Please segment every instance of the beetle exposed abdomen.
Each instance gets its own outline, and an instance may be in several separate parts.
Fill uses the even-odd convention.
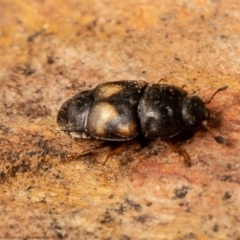
[[[89,136],[86,127],[89,110],[90,106],[93,101],[93,94],[91,90],[89,91],[84,91],[77,94],[71,98],[66,101],[59,110],[57,118],[57,122],[60,127],[62,131],[68,132],[76,137],[89,139],[92,136]]]

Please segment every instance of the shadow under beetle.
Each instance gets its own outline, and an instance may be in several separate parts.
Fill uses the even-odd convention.
[[[187,92],[182,88],[173,85],[161,84],[150,84],[144,81],[129,81],[125,81],[107,82],[99,85],[92,90],[84,91],[77,94],[65,102],[60,109],[57,118],[57,123],[63,131],[70,133],[72,137],[88,139],[95,139],[109,141],[128,141],[140,134],[149,139],[162,139],[168,142],[172,149],[182,155],[187,163],[190,163],[189,157],[185,151],[173,145],[169,140],[184,130],[194,129],[202,125],[210,131],[208,125],[215,117],[206,106],[219,91],[225,90],[227,86],[218,89],[207,102],[196,96],[188,96]],[[220,144],[224,143],[224,138],[220,136],[213,136],[216,141]]]

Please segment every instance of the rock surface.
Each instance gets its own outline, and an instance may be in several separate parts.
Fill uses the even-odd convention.
[[[173,1],[154,0],[136,1],[94,1],[58,0],[52,1],[2,0],[0,4],[0,144],[0,190],[1,194],[0,207],[0,237],[56,239],[194,239],[240,239],[240,80],[240,14],[238,0],[222,1],[215,0]],[[172,152],[165,144],[157,140],[143,146],[138,140],[127,143],[124,149],[109,156],[115,146],[95,141],[74,140],[60,131],[56,124],[56,115],[62,103],[77,92],[91,88],[105,81],[133,79],[156,83],[161,79],[165,83],[183,86],[190,93],[195,93],[207,100],[219,86],[228,85],[228,90],[218,94],[209,106],[221,115],[221,124],[212,131],[227,139],[224,145],[217,144],[207,132],[199,132],[183,146],[190,156],[193,163],[191,168],[186,167],[176,153]],[[107,163],[102,165],[108,155]]]

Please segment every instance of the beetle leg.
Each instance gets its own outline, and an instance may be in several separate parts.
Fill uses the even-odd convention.
[[[106,156],[106,158],[103,164],[103,165],[107,165],[106,164],[110,157],[115,156],[113,155],[117,155],[121,153],[126,149],[127,145],[129,145],[129,142],[121,142],[119,146],[119,144],[116,146],[111,147],[114,149]]]
[[[158,84],[161,82],[166,82],[168,81],[164,78],[160,78],[157,83]]]
[[[209,99],[210,100],[208,100],[203,103],[208,104],[209,104],[214,97],[218,92],[226,90],[228,87],[226,84],[225,86],[221,87],[215,91]]]
[[[73,161],[85,156],[87,156],[93,154],[98,154],[97,150],[99,150],[109,147],[109,143],[105,142],[103,142],[97,145],[97,146],[95,145],[89,148],[88,148],[77,154],[72,155],[67,157],[67,161]]]
[[[182,156],[184,160],[184,164],[189,167],[192,166],[192,163],[190,158],[187,152],[179,146],[178,145],[173,143],[169,140],[164,140],[165,143],[169,146],[172,151],[178,153],[180,157],[181,156]]]
[[[136,151],[139,152],[147,143],[146,138],[141,139],[141,141],[140,142],[140,138],[136,138],[138,139],[131,139],[130,141],[126,142],[112,142],[111,145],[111,152],[107,155],[105,160],[103,164],[103,165],[107,165],[106,164],[109,159],[110,158],[115,155],[119,155],[124,154],[126,157],[129,151],[131,152],[130,155],[135,153]]]

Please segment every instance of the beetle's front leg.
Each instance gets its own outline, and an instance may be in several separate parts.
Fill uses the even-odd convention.
[[[182,147],[176,144],[175,144],[170,140],[164,140],[165,143],[169,146],[172,151],[178,153],[180,157],[181,156],[182,156],[184,160],[184,164],[189,167],[193,166],[192,165],[191,159],[190,158],[187,152],[183,149],[182,148]]]

